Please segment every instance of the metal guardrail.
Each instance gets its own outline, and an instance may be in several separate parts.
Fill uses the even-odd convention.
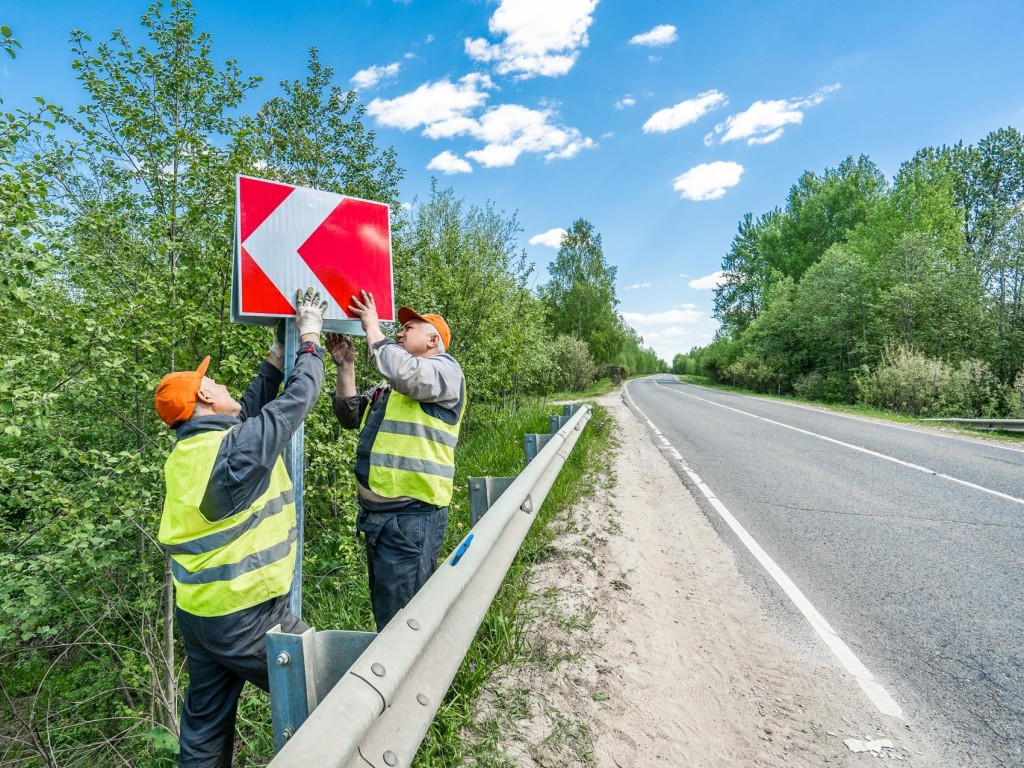
[[[994,431],[1024,432],[1024,420],[1014,419],[988,419],[966,418],[926,418],[919,421],[953,423],[971,427],[971,428]]]
[[[281,675],[295,677],[286,686],[299,709],[307,708],[308,719],[286,736],[271,768],[356,768],[409,766],[491,603],[553,483],[591,415],[590,406],[567,406],[565,416],[558,418],[558,427],[519,476],[511,479],[504,490],[492,484],[490,490],[500,494],[459,545],[409,603],[376,637],[371,633],[322,632],[323,642],[317,641],[314,629],[299,637],[271,631],[267,637],[271,679],[271,702],[286,704],[289,696],[279,694]],[[302,653],[303,644],[310,655],[296,658],[279,641],[290,643]],[[362,643],[365,648],[344,672],[344,656],[356,655]],[[477,489],[489,502],[488,485],[481,483]],[[331,686],[324,679],[332,675],[341,677]],[[487,478],[472,478],[471,484]]]

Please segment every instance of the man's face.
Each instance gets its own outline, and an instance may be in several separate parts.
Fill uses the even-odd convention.
[[[204,376],[200,390],[200,399],[215,413],[236,416],[240,413],[241,405],[232,398],[226,386],[215,382],[212,378]]]
[[[416,319],[412,319],[403,325],[396,338],[397,343],[410,354],[414,356],[422,356],[437,345],[431,341],[438,337],[437,330],[427,322]]]

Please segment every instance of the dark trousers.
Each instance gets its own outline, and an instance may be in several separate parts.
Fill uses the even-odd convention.
[[[365,534],[370,594],[377,630],[381,631],[410,600],[436,570],[448,520],[448,508],[415,503],[394,511],[372,511],[361,505],[356,527]]]
[[[277,624],[287,633],[300,634],[310,627],[288,609],[288,596],[284,595],[254,607],[219,617],[200,617],[178,609],[176,615],[186,649],[189,683],[181,716],[179,766],[183,768],[230,768],[232,763],[237,705],[242,688],[247,681],[267,691],[269,686],[265,640],[265,632]]]

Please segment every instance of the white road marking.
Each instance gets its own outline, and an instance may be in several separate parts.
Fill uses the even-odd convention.
[[[871,425],[912,432],[925,437],[981,444],[993,448],[1018,453],[1024,453],[1024,448],[1020,448],[995,442],[987,442],[980,437],[947,434],[920,427],[893,423],[880,419],[874,419],[816,407],[800,403],[771,398],[755,398],[775,404],[805,410],[824,415],[848,419]],[[687,386],[703,389],[709,389],[700,385],[687,382]],[[750,397],[747,395],[741,395],[737,393],[730,393],[740,397]],[[654,380],[657,385],[662,386],[659,380]]]
[[[624,389],[631,404],[647,423],[650,428],[681,466],[693,482],[721,517],[791,600],[842,665],[856,680],[867,696],[880,712],[905,721],[902,709],[887,691],[874,677],[796,585],[753,538],[696,473],[691,470],[683,458],[632,399],[627,384]]]
[[[762,421],[826,441],[859,452],[940,478],[1015,503],[1024,505],[1024,499],[1013,496],[951,476],[923,466],[901,460],[900,459],[807,430],[770,419],[682,391],[667,387],[655,381],[659,387],[676,394],[688,397]]]

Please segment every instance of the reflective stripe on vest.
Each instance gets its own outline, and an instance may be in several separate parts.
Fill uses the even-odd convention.
[[[410,497],[435,506],[447,506],[452,498],[454,471],[454,452],[465,407],[463,398],[456,423],[451,425],[427,413],[420,403],[392,389],[388,394],[383,420],[373,443],[369,459],[369,489],[385,498]],[[364,426],[371,410],[367,407],[363,417]]]
[[[176,589],[176,602],[181,609],[200,616],[219,616],[247,608],[288,592],[291,585],[295,558],[296,520],[293,488],[281,457],[276,461],[266,490],[245,510],[222,520],[209,522],[199,509],[226,430],[205,432],[177,443],[165,465],[166,494],[159,538],[172,557],[171,567]]]

